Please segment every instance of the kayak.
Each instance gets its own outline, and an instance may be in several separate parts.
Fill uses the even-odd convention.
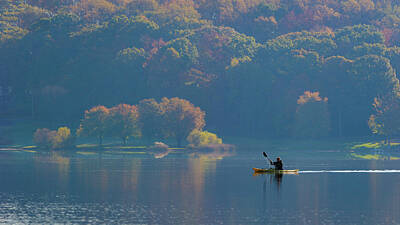
[[[279,173],[279,174],[283,173],[281,174],[288,173],[297,174],[299,171],[299,169],[291,170],[276,170],[272,168],[253,168],[254,172],[257,173],[270,173],[274,174]]]

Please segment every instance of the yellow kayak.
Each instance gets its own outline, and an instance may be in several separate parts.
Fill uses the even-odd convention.
[[[284,174],[285,173],[297,174],[299,171],[299,169],[291,170],[276,170],[272,168],[253,168],[254,172],[257,173],[271,173],[273,174],[280,173]]]

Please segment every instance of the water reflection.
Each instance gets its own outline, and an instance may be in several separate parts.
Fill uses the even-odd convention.
[[[274,181],[277,185],[278,191],[279,191],[281,183],[282,183],[283,174],[275,174],[274,177],[273,181],[274,179]]]
[[[333,160],[307,159],[301,162],[294,162],[290,166],[310,171],[299,175],[287,174],[262,174],[256,177],[251,176],[250,168],[256,163],[254,152],[238,152],[218,149],[210,150],[170,150],[166,156],[154,157],[165,152],[138,154],[115,154],[111,151],[86,154],[56,152],[52,153],[0,153],[0,223],[47,224],[65,223],[146,224],[384,224],[399,224],[400,198],[400,171],[395,161]]]
[[[282,173],[253,173],[253,176],[265,176],[265,179],[263,188],[264,192],[266,188],[266,183],[268,179],[269,181],[270,184],[275,184],[277,188],[277,192],[278,191],[280,190],[283,179],[284,174]],[[290,173],[289,175],[291,175]]]
[[[152,155],[153,155],[154,158],[159,159],[166,157],[166,156],[172,152],[174,151],[168,148],[169,147],[165,147],[163,148],[153,148],[147,149],[147,152]]]
[[[47,178],[56,178],[56,182],[49,183],[49,181],[41,183],[41,185],[58,189],[64,190],[67,188],[70,181],[70,157],[64,156],[62,152],[45,152],[47,153],[37,154],[33,155],[34,169],[34,177]]]
[[[225,145],[218,145],[214,146],[209,146],[192,149],[189,152],[192,158],[193,157],[197,157],[202,158],[205,160],[221,160],[226,157],[234,156],[235,154],[235,149],[233,146]]]

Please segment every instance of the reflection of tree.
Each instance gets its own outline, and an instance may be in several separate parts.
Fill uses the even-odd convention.
[[[208,160],[220,160],[224,158],[225,157],[233,156],[235,154],[235,150],[233,146],[224,144],[218,144],[216,145],[210,145],[194,148],[190,150],[190,154],[192,157],[196,157],[201,158]]]
[[[97,199],[105,199],[109,198],[111,193],[113,194],[113,198],[121,197],[122,198],[126,198],[125,193],[129,193],[129,198],[136,198],[138,187],[141,181],[142,159],[138,157],[131,158],[126,156],[120,156],[121,158],[115,155],[99,154],[97,156],[92,158],[76,158],[75,168],[76,176],[75,182],[84,187],[82,188],[89,196],[93,196]]]
[[[153,146],[150,146],[147,150],[148,152],[154,156],[154,158],[159,159],[164,157],[170,153],[171,151],[171,149],[169,149],[168,145],[165,144],[161,142],[155,142]]]
[[[51,157],[52,161],[56,162],[58,167],[58,170],[60,175],[63,174],[66,176],[68,175],[70,167],[70,158],[62,156],[59,153],[53,152]]]
[[[122,179],[122,186],[125,191],[128,191],[133,194],[136,193],[137,188],[139,183],[139,178],[140,176],[142,163],[140,158],[134,158],[128,162],[128,166],[131,168],[128,168],[129,173],[124,173]]]
[[[70,158],[65,156],[58,152],[53,152],[49,155],[41,155],[37,157],[34,157],[35,163],[35,168],[37,173],[40,173],[36,177],[58,177],[56,184],[61,188],[67,188],[68,183],[69,179],[70,165]]]
[[[151,149],[149,152],[150,154],[154,156],[154,158],[158,159],[163,158],[169,154],[172,150],[168,149]]]
[[[233,156],[235,154],[235,150],[233,146],[232,145],[222,144],[216,144],[214,145],[209,145],[198,147],[192,148],[188,148],[183,150],[179,150],[179,151],[183,151],[184,153],[188,153],[191,158],[202,158],[208,160],[220,160],[224,158],[225,157]],[[155,145],[149,148],[148,148],[147,152],[154,156],[154,158],[161,159],[159,158],[163,158],[175,150],[168,148],[167,144],[164,146],[160,146],[165,144],[161,143],[160,145]]]
[[[215,174],[217,165],[220,160],[226,157],[233,156],[235,152],[232,146],[225,145],[221,145],[219,148],[210,146],[184,150],[189,152],[188,165],[188,170],[185,171],[182,177],[181,185],[182,189],[182,196],[191,196],[194,198],[188,198],[187,201],[184,200],[185,207],[192,208],[202,208],[204,187],[206,178]]]

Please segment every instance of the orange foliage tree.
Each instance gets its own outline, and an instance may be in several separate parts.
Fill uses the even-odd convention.
[[[139,114],[136,106],[124,104],[119,105],[111,108],[110,111],[110,128],[109,128],[111,136],[115,136],[121,138],[124,144],[126,144],[129,137],[140,137],[140,131],[138,125],[138,120]]]
[[[178,98],[173,98],[169,99],[164,97],[161,102],[161,106],[164,110],[165,135],[169,137],[173,137],[177,140],[177,145],[180,146],[183,139],[187,137],[193,130],[201,130],[205,125],[205,114],[199,107],[195,107],[193,104],[186,100]]]

